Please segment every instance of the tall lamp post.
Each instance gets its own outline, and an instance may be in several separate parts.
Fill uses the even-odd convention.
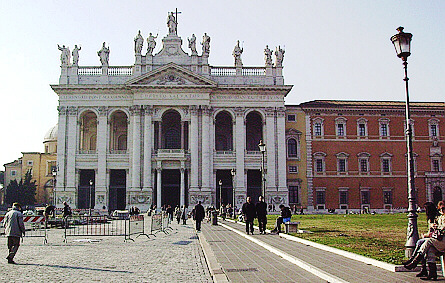
[[[407,185],[408,187],[408,220],[407,237],[405,254],[406,258],[410,258],[419,237],[418,235],[416,205],[417,206],[415,185],[413,156],[412,135],[412,129],[410,117],[409,90],[408,90],[407,59],[410,55],[410,45],[412,37],[412,34],[403,32],[403,26],[396,29],[399,33],[391,37],[391,40],[394,45],[398,57],[402,59],[404,68],[405,76],[403,80],[405,81],[406,97],[406,137],[407,147],[408,177]]]
[[[52,169],[53,183],[53,204],[56,208],[57,207],[57,203],[56,200],[57,202],[56,193],[56,183],[57,169],[55,167]]]
[[[235,195],[235,181],[236,169],[232,168],[231,170],[232,182],[232,195],[233,201],[232,199],[233,203],[232,206],[233,211],[233,215],[235,215],[235,209],[236,207],[235,198],[236,200]]]
[[[220,191],[219,194],[220,201],[219,202],[219,209],[221,209],[222,205],[222,180],[218,180],[220,181],[218,182]]]
[[[262,163],[261,167],[262,177],[262,195],[266,200],[266,195],[265,197],[266,191],[266,185],[265,168],[265,158],[266,146],[261,139],[260,142],[258,145],[260,152],[261,150],[262,156]]]
[[[89,180],[89,206],[88,204],[89,208],[89,215],[91,216],[92,199],[92,191],[93,181],[91,180]]]

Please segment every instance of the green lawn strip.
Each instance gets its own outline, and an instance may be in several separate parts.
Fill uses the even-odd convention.
[[[295,234],[295,236],[318,243],[366,256],[378,260],[394,264],[400,264],[404,259],[404,255],[406,236],[407,219],[406,214],[401,213],[399,214],[379,214],[373,215],[369,214],[339,215],[334,214],[324,215],[292,215],[292,221],[300,222],[299,229],[310,231],[314,233]],[[426,216],[422,215],[418,218],[419,234],[425,232],[427,228],[425,217]],[[278,215],[268,215],[268,229],[273,229],[275,221]]]

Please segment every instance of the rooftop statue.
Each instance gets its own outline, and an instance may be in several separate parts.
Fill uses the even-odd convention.
[[[110,53],[109,47],[105,47],[105,42],[103,42],[102,48],[98,51],[98,55],[100,58],[100,59],[102,66],[108,66],[109,57],[109,53]]]
[[[243,52],[243,48],[240,47],[240,43],[238,39],[237,44],[236,46],[235,46],[233,51],[232,54],[234,56],[235,62],[235,67],[241,67],[243,65],[242,62],[241,56]]]
[[[210,38],[206,33],[203,35],[203,39],[201,43],[202,47],[202,56],[209,56],[210,50]]]
[[[141,31],[139,30],[138,34],[135,38],[134,40],[135,44],[135,53],[136,55],[140,55],[143,47],[144,40],[141,34]]]
[[[275,66],[278,67],[282,67],[282,62],[283,64],[285,50],[283,48],[282,50],[280,46],[279,45],[277,49],[276,47],[275,55],[276,59]]]
[[[272,65],[272,54],[273,54],[272,50],[270,50],[268,46],[267,44],[265,50],[264,48],[265,60],[265,66],[267,67],[271,67]]]
[[[78,66],[79,56],[79,52],[81,49],[81,47],[78,48],[78,47],[76,44],[72,52],[73,61],[73,65]]]
[[[58,44],[58,49],[62,52],[60,57],[61,63],[62,65],[67,66],[70,64],[70,52],[69,48],[64,45],[62,47],[59,45]]]
[[[191,50],[192,51],[192,55],[196,55],[197,54],[196,45],[196,38],[194,34],[192,34],[191,38],[188,38],[188,42],[189,42],[188,46]]]
[[[148,38],[147,39],[148,44],[147,55],[152,55],[154,48],[155,50],[156,45],[156,41],[155,41],[158,36],[158,34],[155,36],[152,35],[152,33],[150,33]]]
[[[174,12],[170,12],[169,14],[168,12],[167,25],[169,29],[169,34],[177,34],[177,21],[174,15]]]

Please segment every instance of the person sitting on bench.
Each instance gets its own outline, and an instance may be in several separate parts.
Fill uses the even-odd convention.
[[[292,214],[291,213],[290,208],[285,206],[282,203],[279,207],[281,211],[281,216],[276,219],[275,228],[270,232],[275,233],[282,233],[281,228],[281,224],[288,222],[290,222]]]

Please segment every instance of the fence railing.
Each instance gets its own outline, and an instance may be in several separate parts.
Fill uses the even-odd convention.
[[[108,70],[108,75],[111,76],[131,76],[133,73],[133,67],[129,66],[118,66],[116,67],[109,67]]]
[[[81,67],[78,67],[78,75],[91,76],[98,76],[102,75],[102,67],[94,66],[88,67],[90,66],[85,66]]]

